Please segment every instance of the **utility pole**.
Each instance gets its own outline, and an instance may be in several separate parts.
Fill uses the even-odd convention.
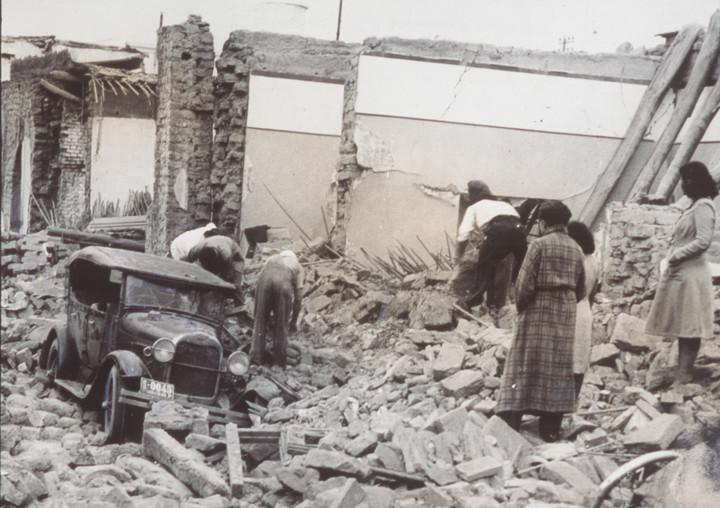
[[[341,22],[342,14],[343,0],[339,0],[339,8],[337,25],[336,40],[339,41],[340,37]]]
[[[563,52],[572,52],[573,50],[572,44],[574,43],[574,37],[572,36],[568,36],[570,37],[566,37],[560,38],[558,42],[560,46],[560,51]]]

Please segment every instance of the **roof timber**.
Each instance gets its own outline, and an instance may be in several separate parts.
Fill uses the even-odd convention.
[[[410,40],[395,38],[385,38],[376,40],[366,40],[364,44],[370,48],[363,54],[374,56],[459,65],[480,68],[484,68],[577,78],[639,84],[649,84],[657,68],[662,60],[662,56],[637,55],[614,53],[604,53],[592,54],[573,52],[564,53],[502,47],[483,44],[470,44],[448,41]],[[717,79],[719,65],[715,65],[707,84],[712,85]],[[687,76],[683,75],[680,80],[681,85],[686,81]],[[696,50],[690,58],[696,58]]]

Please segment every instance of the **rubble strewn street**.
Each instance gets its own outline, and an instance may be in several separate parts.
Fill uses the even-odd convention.
[[[471,313],[457,311],[447,285],[449,272],[429,271],[399,280],[358,269],[346,260],[322,258],[298,247],[305,270],[304,307],[298,332],[291,335],[287,369],[252,366],[253,387],[264,402],[253,416],[253,426],[246,429],[208,423],[207,410],[188,411],[170,402],[157,402],[146,416],[141,441],[106,445],[98,408],[86,408],[38,377],[40,346],[52,321],[64,319],[64,270],[68,255],[78,248],[42,233],[2,237],[2,402],[0,412],[2,454],[1,498],[18,506],[157,507],[296,506],[307,507],[491,507],[592,506],[603,481],[629,460],[651,451],[676,450],[681,456],[640,486],[644,506],[679,506],[683,495],[703,493],[704,506],[719,505],[718,478],[707,477],[699,464],[720,453],[720,343],[703,341],[693,383],[673,385],[677,353],[674,344],[642,333],[652,293],[610,299],[600,294],[594,308],[592,361],[575,412],[564,417],[562,439],[548,444],[538,438],[537,419],[527,417],[518,433],[492,413],[517,312],[510,305],[495,315],[476,307]],[[246,306],[252,306],[252,289],[264,260],[281,247],[260,243],[254,257],[245,261]],[[252,329],[238,315],[230,318],[230,329],[248,348]],[[618,506],[632,495],[631,484],[621,483],[611,491],[606,506]],[[716,334],[720,307],[716,288]]]

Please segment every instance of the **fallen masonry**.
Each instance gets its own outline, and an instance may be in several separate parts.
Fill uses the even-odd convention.
[[[300,259],[307,265],[306,298],[329,299],[321,308],[305,309],[300,331],[290,339],[295,354],[288,369],[259,369],[252,386],[259,397],[250,429],[211,423],[206,412],[160,401],[145,416],[141,442],[106,445],[99,410],[76,404],[68,395],[37,377],[43,330],[62,317],[64,262],[75,247],[41,233],[13,240],[13,264],[2,281],[2,397],[0,407],[0,431],[3,498],[19,506],[178,506],[302,506],[307,508],[369,506],[589,506],[599,485],[628,460],[652,450],[697,450],[700,445],[710,457],[719,451],[703,441],[704,431],[720,424],[720,346],[703,342],[694,383],[672,387],[661,374],[675,362],[670,345],[638,335],[643,323],[635,300],[601,298],[594,309],[597,335],[591,363],[575,414],[565,417],[563,441],[549,446],[537,438],[537,418],[527,417],[518,433],[493,414],[494,399],[513,332],[498,326],[479,308],[474,309],[477,320],[454,311],[442,279],[418,276],[409,290],[397,282],[355,270],[343,260],[325,260],[305,251]],[[263,244],[245,267],[249,296],[263,259],[281,248]],[[393,316],[377,312],[400,294],[408,312]],[[250,334],[249,324],[233,317],[228,323],[231,331],[247,344]],[[611,502],[619,502],[622,488],[611,491]],[[38,255],[46,250],[56,252],[55,256]],[[450,315],[451,327],[441,323]]]

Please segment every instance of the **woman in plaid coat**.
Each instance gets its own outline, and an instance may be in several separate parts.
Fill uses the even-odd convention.
[[[560,201],[547,201],[540,206],[539,215],[543,236],[532,243],[520,270],[515,289],[515,300],[519,315],[517,330],[506,359],[504,373],[499,391],[496,413],[517,430],[525,412],[540,415],[540,436],[548,442],[557,439],[564,413],[573,411],[575,400],[573,366],[573,352],[577,303],[584,295],[584,276],[583,255],[576,242],[567,235],[567,225],[572,212]]]

